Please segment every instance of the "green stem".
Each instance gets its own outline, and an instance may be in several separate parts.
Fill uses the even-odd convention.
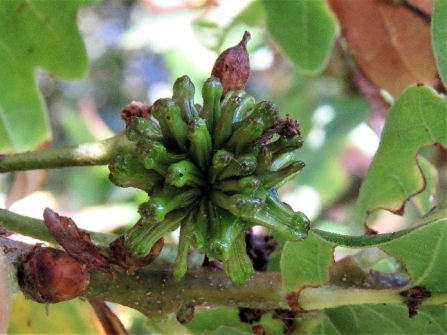
[[[91,272],[91,280],[90,285],[83,295],[88,298],[101,299],[131,307],[151,318],[155,318],[172,313],[177,313],[182,308],[189,306],[214,307],[243,307],[268,310],[277,309],[289,309],[284,295],[280,273],[275,272],[265,273],[254,273],[248,283],[244,285],[236,285],[221,271],[204,268],[193,271],[188,271],[182,279],[177,282],[173,280],[172,270],[153,270],[147,269],[133,276],[129,276],[121,273],[114,278],[100,272]],[[380,304],[403,305],[405,298],[400,295],[399,289],[385,289],[379,290],[335,287],[334,286],[313,287],[304,288],[300,295],[299,305],[303,310],[307,311],[363,304]],[[447,300],[447,293],[432,292],[432,296],[422,301],[420,305],[443,305]]]
[[[0,226],[5,228],[11,232],[17,233],[37,239],[51,243],[57,243],[54,239],[49,233],[45,224],[42,220],[37,219],[17,214],[5,209],[0,209]]]
[[[42,220],[20,215],[5,209],[0,209],[0,226],[5,228],[11,232],[17,233],[47,242],[54,244],[58,244],[49,233],[44,221]],[[107,245],[117,238],[118,235],[86,231],[90,236],[94,243],[102,245]]]
[[[14,171],[20,171],[40,169],[46,169],[66,167],[81,166],[106,165],[110,162],[111,158],[120,152],[130,152],[134,150],[135,144],[127,139],[123,131],[117,135],[106,140],[90,143],[72,146],[52,148],[40,151],[18,153],[14,154],[0,155],[0,173]]]
[[[298,302],[301,308],[307,311],[310,310],[320,310],[328,308],[333,308],[347,305],[368,304],[403,304],[403,297],[399,293],[402,289],[384,289],[380,290],[366,289],[349,288],[330,286],[323,286],[314,288],[309,287],[304,289],[300,294]]]
[[[138,310],[150,318],[157,318],[172,313],[176,313],[182,308],[189,306],[211,306],[244,307],[269,310],[279,308],[287,308],[286,302],[283,298],[281,286],[281,275],[277,273],[255,273],[246,285],[234,285],[228,277],[221,271],[203,268],[196,271],[190,271],[178,282],[174,281],[172,271],[168,270],[153,270],[139,271],[136,275],[131,276],[120,273],[114,278],[106,274],[94,271],[90,273],[91,277],[89,286],[83,295],[89,299],[93,298],[118,303]]]

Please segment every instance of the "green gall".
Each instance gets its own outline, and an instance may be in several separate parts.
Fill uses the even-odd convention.
[[[127,118],[126,131],[127,138],[136,144],[134,153],[117,155],[110,165],[110,179],[118,186],[139,188],[148,193],[148,200],[139,206],[140,221],[125,233],[124,244],[130,255],[138,259],[146,256],[157,241],[166,234],[180,227],[179,247],[173,270],[174,280],[180,280],[187,270],[188,251],[191,246],[208,256],[223,262],[223,269],[233,282],[240,284],[250,279],[253,268],[245,249],[245,231],[255,225],[266,227],[270,231],[282,234],[288,239],[296,241],[306,238],[309,228],[309,220],[303,213],[294,211],[277,197],[277,188],[297,175],[304,165],[299,159],[299,149],[303,143],[299,130],[299,123],[288,118],[280,119],[277,105],[267,101],[257,103],[249,93],[241,89],[229,90],[225,95],[219,79],[212,76],[202,86],[203,107],[194,103],[195,87],[186,75],[175,81],[172,98],[159,99],[153,104],[150,116],[142,117],[134,116]]]

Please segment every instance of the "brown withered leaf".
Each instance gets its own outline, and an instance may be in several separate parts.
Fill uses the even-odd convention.
[[[330,6],[337,16],[341,26],[341,32],[346,40],[349,50],[362,70],[374,84],[389,91],[392,95],[396,96],[410,84],[417,83],[432,85],[436,83],[436,66],[430,43],[430,27],[424,19],[398,1],[374,0],[351,1],[339,0],[329,0]],[[411,1],[423,11],[430,15],[432,0]]]
[[[98,319],[103,327],[106,334],[123,335],[127,335],[128,333],[127,331],[116,314],[108,307],[104,301],[90,299],[89,301]]]
[[[430,25],[411,11],[402,6],[394,5],[390,5],[385,2],[379,2],[379,9],[382,14],[384,21],[394,46],[409,70],[422,80],[432,81],[437,72],[436,65],[430,42]],[[413,1],[417,7],[424,12],[431,14],[432,0]],[[414,50],[418,52],[409,52]]]
[[[290,137],[300,135],[300,124],[297,120],[290,119],[289,114],[287,114],[285,119],[278,118],[275,122],[273,126],[269,128],[258,138],[256,140],[253,145],[256,146],[261,145],[266,143],[276,134],[286,137]]]
[[[111,260],[100,252],[100,248],[93,244],[88,234],[82,230],[80,230],[71,218],[60,216],[49,208],[45,208],[43,215],[44,220],[49,232],[54,238],[67,252],[71,256],[78,261],[86,265],[88,269],[94,269],[109,274],[113,274],[113,271],[111,267]]]
[[[250,37],[249,32],[245,31],[242,40],[235,46],[227,49],[220,54],[215,63],[211,74],[216,77],[221,81],[223,88],[223,97],[229,90],[237,90],[244,89],[250,74],[250,69],[249,56],[246,47]]]

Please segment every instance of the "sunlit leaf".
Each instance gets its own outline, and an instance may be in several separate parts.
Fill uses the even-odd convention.
[[[267,13],[267,27],[269,32],[287,56],[294,62],[298,69],[308,74],[316,74],[324,68],[329,58],[337,31],[337,25],[335,17],[329,9],[325,0],[311,0],[289,1],[285,2],[270,0],[262,0]]]
[[[447,101],[430,88],[419,86],[412,86],[402,93],[390,110],[382,133],[380,145],[368,171],[365,179],[362,185],[354,213],[353,226],[356,231],[360,231],[366,215],[379,208],[386,209],[395,213],[402,213],[404,204],[409,198],[423,190],[425,186],[425,182],[415,156],[421,148],[428,145],[438,143],[447,148]]]
[[[88,62],[85,48],[76,24],[76,17],[79,7],[94,2],[94,0],[60,1],[47,0],[31,1],[23,1],[16,0],[0,2],[0,71],[0,148],[0,152],[21,151],[28,150],[50,140],[51,136],[42,97],[38,90],[35,75],[36,68],[42,68],[53,75],[68,79],[75,79],[83,77],[88,69]]]
[[[69,332],[73,334],[96,334],[101,333],[102,327],[94,315],[93,311],[88,302],[77,299],[56,304],[47,305],[34,302],[30,300],[26,300],[21,292],[14,296],[13,309],[8,334],[42,334],[46,333],[61,334]]]

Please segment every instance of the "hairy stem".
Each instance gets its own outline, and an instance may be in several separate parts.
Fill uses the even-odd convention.
[[[127,140],[123,131],[117,135],[106,140],[90,143],[72,146],[52,148],[40,151],[18,153],[14,154],[0,155],[0,173],[15,171],[20,171],[40,169],[46,169],[79,166],[83,166],[104,165],[108,164],[112,157],[120,152],[130,152],[134,150],[134,143]]]

